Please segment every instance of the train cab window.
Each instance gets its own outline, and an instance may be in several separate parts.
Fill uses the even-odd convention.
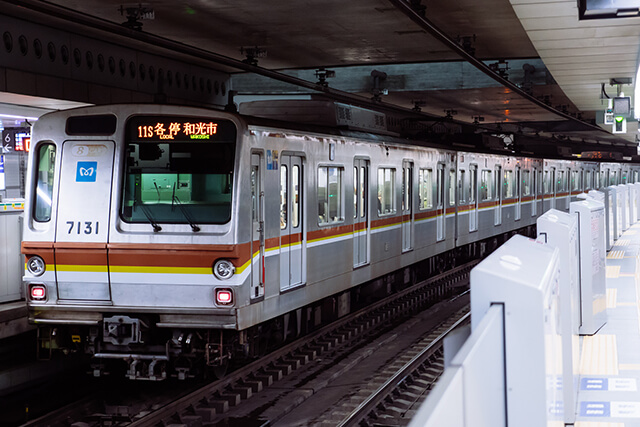
[[[513,170],[504,170],[504,180],[503,184],[502,193],[503,199],[508,198],[514,198],[514,187]]]
[[[449,205],[453,207],[456,203],[455,193],[456,187],[456,171],[452,169],[449,173]]]
[[[317,187],[318,207],[318,224],[323,225],[330,224],[344,221],[342,210],[342,180],[344,168],[340,167],[319,166],[318,171],[318,183]]]
[[[230,121],[199,117],[135,116],[126,123],[126,142],[124,179],[120,215],[123,221],[133,223],[151,223],[156,229],[157,223],[188,224],[195,231],[199,230],[198,224],[225,224],[231,220],[232,195],[237,131],[235,124]]]
[[[419,207],[421,210],[428,209],[433,207],[433,169],[419,169]]]
[[[36,182],[35,186],[36,188],[33,214],[33,218],[39,222],[48,222],[51,218],[52,204],[53,186],[55,171],[56,147],[52,144],[44,144],[39,146],[37,151]]]
[[[522,188],[523,196],[527,196],[531,195],[531,180],[530,171],[528,170],[524,170],[522,174]]]
[[[378,168],[378,215],[384,215],[396,213],[395,188],[395,169],[389,168]]]
[[[480,191],[480,200],[484,201],[492,199],[493,195],[493,187],[492,170],[483,170],[481,174]]]

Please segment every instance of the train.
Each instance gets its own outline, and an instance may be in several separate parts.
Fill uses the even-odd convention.
[[[273,345],[296,337],[330,320],[346,315],[369,299],[384,295],[470,259],[487,254],[516,232],[535,237],[536,218],[550,208],[568,211],[570,203],[579,193],[615,184],[638,181],[640,164],[535,158],[437,148],[388,133],[347,127],[310,125],[200,107],[147,104],[122,104],[78,108],[48,113],[34,123],[27,175],[27,188],[22,249],[26,261],[23,279],[30,322],[38,326],[38,357],[47,359],[57,352],[83,355],[97,377],[119,367],[129,379],[160,380],[173,376],[182,379],[210,371],[222,376],[232,361],[258,357]],[[340,106],[343,115],[356,106]],[[380,116],[369,117],[380,126]]]

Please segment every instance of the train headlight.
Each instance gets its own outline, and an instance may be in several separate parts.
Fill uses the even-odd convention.
[[[226,280],[232,277],[235,272],[235,268],[231,262],[227,260],[218,260],[213,267],[213,272],[216,277],[221,280]]]
[[[43,259],[39,256],[33,256],[28,259],[26,267],[29,272],[35,276],[39,276],[43,274],[46,269],[46,265]]]
[[[222,306],[229,306],[233,304],[234,300],[233,295],[233,291],[228,288],[219,288],[215,290],[215,301],[217,305]]]
[[[39,301],[43,301],[47,298],[46,287],[43,285],[39,284],[35,284],[30,286],[29,295],[31,300]]]

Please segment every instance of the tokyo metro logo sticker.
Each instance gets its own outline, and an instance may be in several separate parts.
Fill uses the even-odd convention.
[[[77,164],[76,178],[76,182],[96,182],[97,168],[97,161],[78,161]]]

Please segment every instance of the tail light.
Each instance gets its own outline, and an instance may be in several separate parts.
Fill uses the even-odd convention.
[[[230,288],[219,288],[215,290],[215,301],[217,305],[222,306],[228,306],[232,305],[234,301],[233,292]]]
[[[44,285],[31,285],[30,288],[29,295],[31,300],[37,301],[41,301],[46,300],[47,297],[46,288]]]

